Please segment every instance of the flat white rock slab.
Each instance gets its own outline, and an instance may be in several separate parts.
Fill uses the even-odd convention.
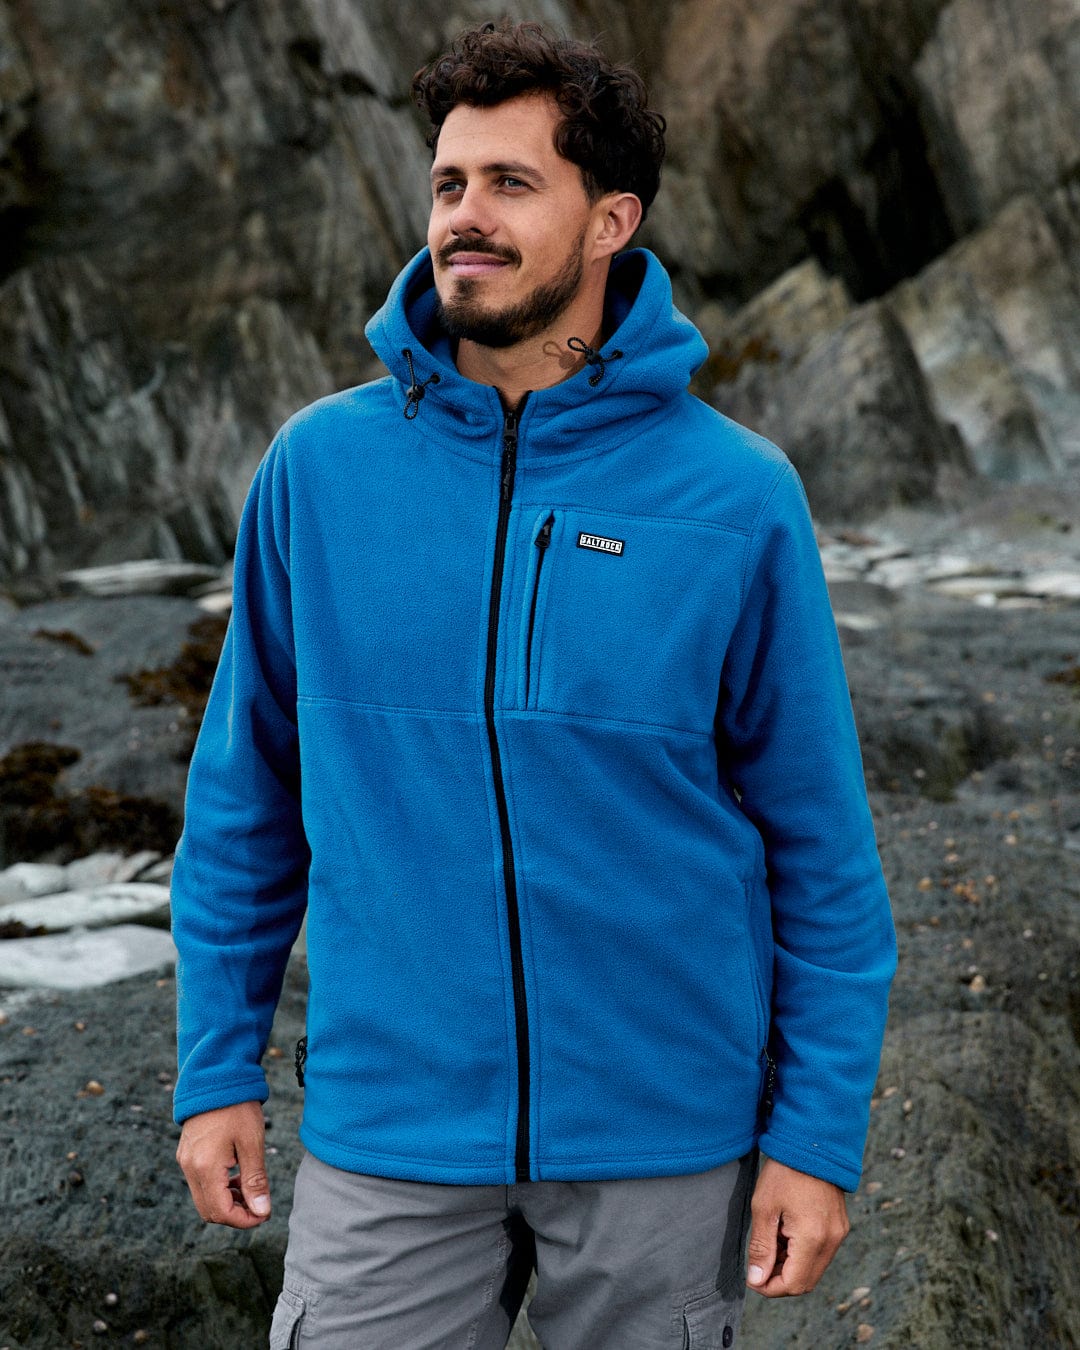
[[[220,569],[206,565],[157,559],[143,559],[110,565],[72,570],[61,574],[59,580],[67,590],[101,597],[147,594],[185,594],[220,578]]]
[[[27,988],[76,989],[100,986],[175,964],[176,950],[169,934],[161,930],[137,925],[121,925],[103,930],[72,932],[58,935],[0,941],[0,986]]]
[[[43,927],[53,932],[79,927],[96,928],[141,920],[156,914],[166,917],[169,904],[169,889],[165,886],[148,883],[129,882],[103,885],[42,896],[0,905],[0,919],[6,922],[16,921],[31,929]]]
[[[970,575],[954,576],[932,581],[933,589],[938,593],[964,599],[975,599],[984,595],[1000,596],[1022,594],[1026,591],[1023,580],[1015,575],[1000,574]]]
[[[14,864],[0,872],[0,904],[58,892],[68,887],[65,867],[60,865],[22,862]]]
[[[1025,591],[1030,594],[1052,598],[1080,600],[1080,572],[1072,571],[1047,571],[1029,575],[1025,581]]]

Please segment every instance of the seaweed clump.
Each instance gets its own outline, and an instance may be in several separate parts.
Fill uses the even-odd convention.
[[[139,706],[178,705],[185,716],[191,719],[189,726],[192,744],[202,719],[227,629],[227,618],[211,615],[196,619],[188,628],[189,640],[184,643],[176,660],[169,665],[115,676],[116,680],[127,685],[130,696]]]
[[[172,852],[181,825],[175,811],[165,803],[150,798],[123,794],[97,785],[69,792],[57,784],[62,771],[82,757],[76,747],[32,740],[14,747],[0,759],[0,865],[46,857],[61,863],[99,851],[114,850],[130,853],[148,849],[165,853]]]

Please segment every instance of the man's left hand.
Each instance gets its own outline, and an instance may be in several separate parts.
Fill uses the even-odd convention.
[[[836,1185],[785,1166],[770,1158],[763,1158],[752,1201],[752,1221],[748,1249],[748,1285],[766,1297],[798,1295],[813,1289],[850,1229],[844,1194]]]

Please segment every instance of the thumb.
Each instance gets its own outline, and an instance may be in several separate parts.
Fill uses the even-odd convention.
[[[271,1209],[270,1187],[265,1168],[264,1137],[261,1128],[257,1133],[236,1142],[236,1153],[239,1170],[239,1187],[241,1196],[247,1209],[256,1216],[262,1218],[269,1216]]]
[[[754,1215],[747,1247],[747,1257],[748,1261],[747,1280],[752,1287],[762,1287],[772,1274],[776,1265],[779,1228],[778,1217],[774,1214]]]

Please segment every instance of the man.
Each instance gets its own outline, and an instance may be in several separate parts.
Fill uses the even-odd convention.
[[[367,332],[391,376],[315,403],[285,424],[258,470],[238,533],[233,618],[194,759],[173,887],[179,994],[178,1157],[204,1219],[250,1229],[268,1215],[260,1065],[288,954],[306,910],[310,984],[301,1165],[271,1346],[502,1347],[535,1262],[539,1280],[529,1319],[548,1350],[732,1345],[747,1281],[766,1297],[812,1289],[848,1229],[842,1191],[856,1186],[896,949],[836,636],[801,484],[780,451],[688,395],[688,380],[707,352],[653,255],[627,247],[658,186],[664,132],[639,79],[592,48],[507,23],[473,29],[413,82],[434,129],[429,246],[408,265]]]

